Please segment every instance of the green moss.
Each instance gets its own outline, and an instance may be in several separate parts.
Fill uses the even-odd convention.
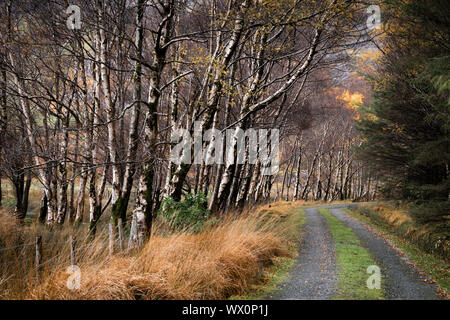
[[[116,202],[112,204],[111,209],[111,220],[114,225],[117,225],[119,219],[122,218],[123,220],[123,212],[126,210],[125,205],[126,207],[126,202],[124,198],[119,196]]]

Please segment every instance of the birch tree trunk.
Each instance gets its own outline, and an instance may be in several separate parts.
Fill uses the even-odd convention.
[[[299,194],[301,182],[301,174],[302,154],[302,149],[300,146],[296,167],[296,176],[294,190],[292,199],[295,201],[299,200]]]
[[[133,213],[133,217],[136,227],[136,234],[130,236],[135,244],[139,246],[143,245],[146,239],[148,239],[151,233],[153,214],[153,199],[154,201],[153,189],[155,170],[155,160],[158,129],[158,117],[157,113],[161,92],[160,83],[163,70],[166,64],[166,56],[168,45],[172,35],[172,25],[174,18],[175,2],[172,0],[167,0],[161,4],[162,10],[161,22],[156,37],[154,52],[154,60],[150,69],[149,94],[147,105],[147,117],[145,123],[145,135],[144,142],[149,151],[146,157],[142,171],[139,178],[139,182],[137,199],[137,203]]]
[[[99,66],[101,75],[103,92],[107,117],[108,145],[109,156],[112,164],[112,208],[118,207],[116,203],[120,196],[120,170],[118,161],[117,140],[117,129],[116,108],[112,101],[110,74],[108,68],[110,64],[108,53],[109,47],[108,42],[108,38],[105,31],[107,26],[105,21],[106,9],[104,0],[97,0],[98,9],[99,25],[100,49],[100,59]],[[111,212],[115,219],[116,217],[115,212]]]
[[[145,5],[145,0],[138,0],[137,4],[136,25],[137,26],[135,42],[137,58],[135,62],[134,85],[134,105],[129,129],[128,146],[127,157],[126,155],[127,162],[124,175],[124,182],[122,187],[121,194],[116,203],[113,203],[112,215],[113,223],[116,225],[120,217],[125,224],[127,218],[126,215],[129,201],[133,184],[133,178],[136,171],[136,167],[135,163],[137,150],[139,145],[139,123],[142,100],[142,67],[144,40],[144,27]]]
[[[22,77],[17,76],[17,71],[13,73],[13,78],[19,94],[20,105],[24,115],[26,130],[28,137],[31,150],[33,154],[34,165],[36,166],[43,185],[46,201],[50,201],[46,207],[47,211],[47,223],[51,225],[54,222],[56,213],[55,211],[54,196],[52,193],[51,182],[40,160],[39,155],[38,146],[34,132],[33,118],[27,94],[25,88],[25,84]],[[14,59],[10,53],[10,61],[12,66],[15,67]]]
[[[207,90],[206,109],[202,118],[203,122],[202,129],[206,127],[210,127],[212,121],[218,105],[223,85],[223,81],[226,74],[226,70],[239,43],[243,29],[245,12],[247,12],[249,5],[249,0],[244,0],[238,8],[233,7],[237,4],[233,1],[230,1],[227,16],[231,14],[233,10],[238,10],[233,22],[233,30],[230,39],[221,53],[222,46],[221,42],[223,29],[228,21],[225,19],[218,34],[217,39],[216,49],[206,74],[211,74],[214,66],[216,68],[213,78],[210,87],[208,91],[208,76],[203,85],[203,89]],[[183,183],[190,168],[190,164],[180,164],[170,180],[169,187],[169,194],[174,200],[179,201],[181,197]],[[218,199],[221,199],[223,204],[224,192],[223,194],[224,187],[222,183],[219,189]],[[231,181],[231,175],[230,170],[225,170],[224,175],[227,175],[227,181]]]

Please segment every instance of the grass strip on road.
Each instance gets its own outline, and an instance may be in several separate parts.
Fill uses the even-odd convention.
[[[385,298],[385,293],[382,285],[380,289],[369,289],[367,286],[367,279],[371,276],[367,272],[367,268],[372,265],[377,265],[369,253],[361,244],[359,239],[351,229],[343,225],[341,221],[330,213],[327,209],[322,208],[318,209],[327,221],[335,243],[337,256],[336,259],[338,266],[338,281],[337,286],[338,292],[333,299],[346,300],[350,300],[354,299],[363,300],[376,300]]]

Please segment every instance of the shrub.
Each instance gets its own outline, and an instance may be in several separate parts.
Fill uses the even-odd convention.
[[[176,230],[185,230],[191,232],[197,232],[201,230],[206,220],[210,217],[210,213],[207,209],[207,198],[205,194],[199,191],[197,194],[186,194],[184,199],[180,201],[176,201],[169,197],[163,201],[160,211],[160,216],[162,220],[170,225],[171,229]]]

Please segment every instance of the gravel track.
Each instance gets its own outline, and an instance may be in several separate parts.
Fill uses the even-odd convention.
[[[382,238],[375,234],[365,224],[346,214],[341,209],[351,207],[357,204],[338,204],[305,209],[306,221],[303,229],[298,258],[291,270],[286,281],[278,286],[276,292],[268,299],[291,300],[323,300],[332,298],[336,292],[337,270],[334,242],[325,219],[319,212],[318,208],[326,208],[347,226],[352,229],[361,241],[362,245],[367,249],[380,268],[383,277],[387,299],[407,299],[411,300],[418,299],[425,300],[440,299],[436,292],[437,286],[424,282],[425,276],[421,275],[415,267],[408,263],[407,258],[403,257]]]
[[[362,244],[368,251],[381,269],[381,273],[384,278],[386,294],[386,299],[425,300],[431,300],[440,299],[436,292],[438,286],[424,282],[426,276],[421,275],[415,267],[408,263],[407,257],[400,255],[399,251],[395,249],[384,239],[376,235],[370,230],[366,224],[356,219],[339,209],[331,209],[330,212],[336,217],[343,222],[344,225],[352,229],[354,233],[358,236]]]
[[[316,208],[305,209],[306,221],[304,227],[302,243],[300,245],[299,257],[291,270],[287,281],[280,285],[279,289],[272,298],[281,300],[288,299],[315,300],[321,300],[330,298],[335,293],[335,286],[337,279],[334,244],[325,219]]]

